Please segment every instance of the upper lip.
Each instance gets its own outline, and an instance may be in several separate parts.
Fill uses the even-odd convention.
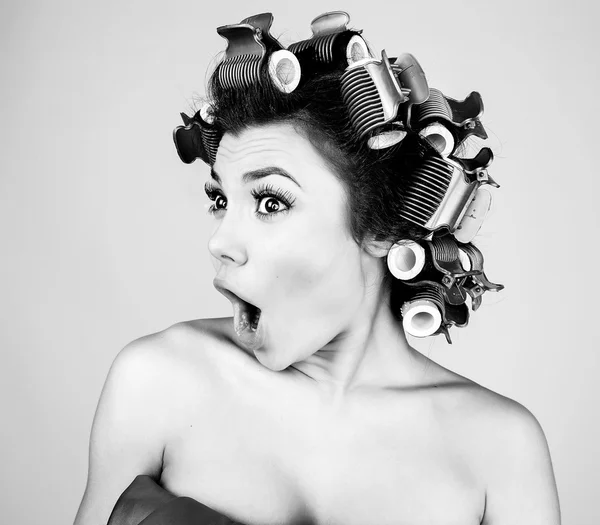
[[[254,306],[258,308],[255,304],[248,300],[243,296],[238,293],[233,291],[230,286],[228,286],[226,282],[220,279],[216,278],[213,280],[213,284],[216,289],[231,301],[237,301],[241,300]]]

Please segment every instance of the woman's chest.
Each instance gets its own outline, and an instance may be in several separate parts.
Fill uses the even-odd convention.
[[[453,433],[415,406],[392,412],[386,403],[365,404],[341,415],[317,411],[312,405],[272,399],[246,401],[238,403],[230,400],[206,405],[200,411],[191,411],[185,426],[167,446],[161,482],[165,488],[179,495],[189,496],[243,523],[251,524],[290,523],[364,524],[373,523],[403,525],[474,525],[480,522],[485,499],[481,482]]]

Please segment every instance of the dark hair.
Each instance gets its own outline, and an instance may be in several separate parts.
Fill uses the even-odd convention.
[[[359,244],[370,234],[377,240],[395,242],[401,239],[421,239],[431,232],[400,217],[407,185],[412,173],[421,166],[426,155],[439,155],[428,143],[414,134],[410,134],[396,147],[383,151],[370,149],[364,140],[359,140],[350,122],[347,107],[342,98],[340,82],[344,67],[307,77],[291,94],[283,93],[272,86],[264,67],[261,73],[261,80],[243,88],[224,89],[219,82],[218,66],[209,81],[209,94],[215,126],[220,134],[228,133],[236,135],[246,128],[274,123],[287,122],[310,141],[342,184],[346,195],[346,222],[353,239]],[[386,279],[383,285],[392,284],[392,300],[394,313],[399,314],[399,308],[406,299],[406,287],[392,278],[386,265]]]
[[[288,122],[307,138],[320,153],[328,166],[343,184],[347,194],[349,229],[355,241],[361,243],[366,234],[374,234],[378,240],[425,237],[428,231],[400,217],[399,212],[401,208],[409,174],[421,165],[425,153],[437,155],[435,150],[415,134],[411,134],[393,151],[372,150],[366,145],[366,141],[359,140],[350,123],[347,107],[342,98],[340,87],[340,79],[345,69],[338,69],[310,77],[291,93],[283,93],[272,87],[263,69],[261,81],[241,89],[225,89],[220,85],[216,70],[210,78],[209,95],[216,127],[222,135],[227,132],[235,135],[246,128],[281,122]]]
[[[394,277],[399,268],[382,260],[384,275],[382,286],[390,291],[390,307],[396,319],[401,319],[404,304],[417,316],[419,300],[434,305],[443,317],[438,333],[444,332],[449,343],[448,326],[466,326],[469,316],[465,296],[471,295],[473,311],[478,308],[484,291],[504,288],[488,281],[483,272],[483,256],[468,240],[477,230],[467,226],[460,237],[448,228],[460,229],[463,225],[444,225],[453,220],[447,215],[428,224],[436,211],[442,210],[442,199],[452,191],[450,177],[463,175],[465,190],[457,193],[459,199],[475,195],[461,192],[476,190],[481,180],[497,186],[484,170],[494,156],[489,148],[484,148],[472,160],[458,157],[469,136],[487,137],[479,119],[483,107],[480,95],[474,91],[462,102],[447,98],[438,90],[429,89],[416,58],[406,54],[391,66],[384,52],[382,62],[390,75],[408,75],[395,80],[408,83],[411,103],[417,108],[416,130],[411,128],[410,105],[404,106],[400,127],[393,123],[372,125],[375,113],[368,105],[375,95],[356,82],[364,61],[353,62],[347,53],[359,32],[351,30],[323,35],[293,44],[284,52],[268,32],[272,16],[267,13],[244,20],[240,25],[219,27],[220,35],[236,39],[244,32],[253,51],[239,46],[218,63],[209,80],[207,104],[192,117],[182,114],[185,126],[174,129],[174,140],[181,159],[188,164],[198,158],[212,165],[222,136],[226,133],[236,135],[247,128],[279,123],[289,123],[314,146],[344,188],[348,231],[359,246],[367,240],[384,241],[401,249],[418,244],[422,255],[425,245],[429,251],[416,274]],[[275,85],[269,66],[272,53],[284,54],[290,62],[299,62],[301,75],[294,77],[294,89]],[[427,139],[421,136],[424,127],[438,120],[451,131],[457,144],[451,160],[444,146],[438,152],[434,133]],[[387,129],[394,138],[381,149],[366,139]],[[263,50],[256,53],[259,40],[252,44],[252,32],[261,33]],[[466,272],[459,256],[469,257],[471,268]],[[285,85],[289,79],[280,77],[278,69],[275,74]],[[486,216],[470,214],[475,221]],[[337,17],[340,13],[322,15]]]

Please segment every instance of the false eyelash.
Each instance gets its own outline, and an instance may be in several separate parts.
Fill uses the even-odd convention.
[[[284,191],[274,187],[272,184],[264,184],[255,189],[252,190],[251,193],[256,199],[259,199],[268,196],[274,197],[278,199],[282,202],[289,208],[293,206],[295,199],[292,193],[288,191]]]
[[[206,194],[211,201],[215,201],[218,196],[224,196],[221,190],[217,187],[213,185],[209,182],[206,182],[204,188]]]
[[[256,211],[255,214],[260,217],[266,219],[271,219],[272,217],[281,213],[286,213],[290,211],[294,204],[295,198],[291,192],[281,190],[274,188],[272,184],[264,184],[250,191],[254,198],[259,201],[265,197],[273,197],[281,201],[286,207],[286,209],[271,213],[264,213]],[[208,197],[211,201],[215,201],[220,196],[226,198],[221,190],[209,182],[205,182],[205,191]],[[217,209],[214,204],[208,208],[207,213],[214,214],[221,210],[222,208]]]

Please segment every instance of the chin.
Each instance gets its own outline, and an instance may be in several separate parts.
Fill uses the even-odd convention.
[[[292,364],[288,359],[283,359],[283,356],[277,355],[277,351],[270,351],[263,348],[253,352],[257,360],[264,366],[270,370],[277,372],[285,369]]]

